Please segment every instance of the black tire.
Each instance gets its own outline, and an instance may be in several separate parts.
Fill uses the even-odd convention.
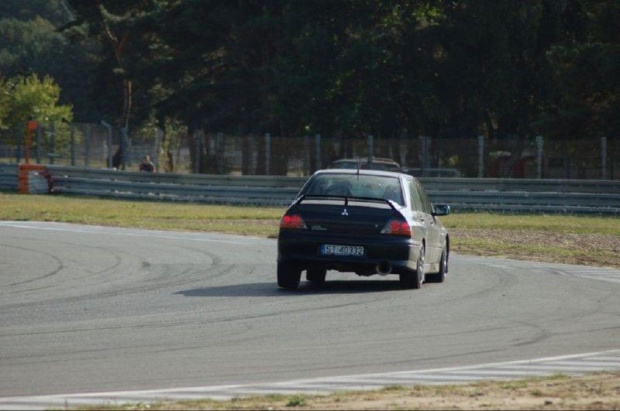
[[[299,284],[301,275],[301,271],[294,263],[288,262],[281,262],[277,264],[277,279],[279,288],[292,289],[297,289]]]
[[[406,289],[420,289],[422,284],[425,279],[424,269],[425,253],[425,248],[422,246],[419,256],[416,267],[416,271],[412,272],[408,272],[400,274],[399,279],[401,288]]]
[[[318,285],[318,284],[322,284],[325,282],[327,269],[315,268],[307,269],[306,278],[308,281]]]
[[[443,283],[446,277],[448,260],[448,254],[445,248],[442,253],[441,258],[439,265],[439,272],[431,275],[427,275],[429,280],[435,283]]]

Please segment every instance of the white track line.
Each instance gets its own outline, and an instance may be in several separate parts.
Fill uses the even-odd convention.
[[[0,410],[19,409],[43,409],[70,406],[74,407],[135,402],[152,402],[166,399],[175,400],[184,400],[206,398],[220,400],[253,395],[264,395],[272,393],[291,394],[298,392],[309,394],[324,394],[337,391],[364,390],[374,389],[396,384],[401,385],[415,385],[460,384],[474,381],[494,379],[501,380],[537,376],[546,376],[560,373],[579,374],[596,371],[611,371],[620,370],[620,349],[606,351],[497,363],[493,363],[471,366],[443,368],[415,371],[365,374],[296,380],[285,382],[178,388],[171,389],[127,391],[0,398]]]

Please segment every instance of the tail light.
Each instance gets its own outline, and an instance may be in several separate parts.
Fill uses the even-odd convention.
[[[406,221],[397,219],[390,219],[386,224],[380,233],[384,234],[411,237],[412,234],[410,225]]]
[[[299,214],[292,214],[290,215],[284,215],[281,221],[280,225],[280,229],[288,229],[292,230],[303,229],[307,229],[305,222]]]

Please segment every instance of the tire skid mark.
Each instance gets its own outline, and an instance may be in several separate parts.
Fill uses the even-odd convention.
[[[287,310],[286,312],[276,311],[254,315],[240,314],[224,318],[183,320],[174,319],[164,322],[159,319],[155,320],[158,323],[136,325],[136,324],[96,327],[75,327],[68,329],[25,332],[6,333],[0,332],[0,338],[8,337],[23,336],[51,335],[56,334],[76,333],[100,331],[111,331],[127,329],[137,330],[142,329],[155,329],[160,328],[165,329],[188,326],[189,325],[202,325],[228,323],[280,316],[287,316],[289,315],[308,312],[308,308],[300,308],[292,310]],[[320,311],[350,307],[361,305],[367,305],[368,301],[342,304],[336,304],[328,306],[323,306],[312,311]]]
[[[58,266],[54,269],[47,273],[41,276],[27,280],[16,282],[6,285],[8,287],[30,283],[44,279],[52,276],[56,274],[61,271],[65,267],[61,259],[49,253],[43,251],[30,249],[28,248],[11,245],[5,244],[0,244],[0,246],[8,248],[17,249],[22,251],[26,251],[30,253],[35,253],[44,255],[50,258],[56,262]]]

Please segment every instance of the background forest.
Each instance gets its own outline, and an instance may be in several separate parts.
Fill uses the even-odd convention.
[[[476,138],[524,140],[540,135],[550,140],[589,140],[596,144],[601,136],[617,141],[620,128],[620,3],[616,0],[539,0],[517,1],[477,0],[307,0],[2,0],[0,8],[0,127],[11,127],[11,122],[25,121],[35,113],[41,118],[86,123],[105,121],[135,134],[143,128],[175,124],[188,128],[187,138],[192,138],[194,130],[242,135],[271,133],[276,136],[374,136],[378,139],[416,139],[423,135],[435,138],[466,139]],[[20,98],[26,85],[48,99],[38,108]]]

